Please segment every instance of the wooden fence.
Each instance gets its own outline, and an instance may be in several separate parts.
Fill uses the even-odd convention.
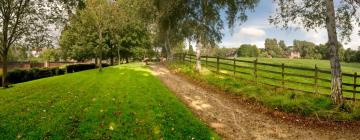
[[[312,68],[301,67],[293,66],[288,66],[283,63],[281,64],[264,63],[257,60],[252,61],[227,58],[214,57],[208,56],[201,56],[202,65],[214,69],[210,69],[210,70],[217,73],[230,76],[234,76],[237,78],[244,78],[239,76],[236,74],[248,75],[252,77],[252,79],[245,79],[247,80],[251,80],[255,82],[280,88],[308,93],[321,94],[329,94],[327,93],[321,93],[319,89],[331,90],[331,78],[330,80],[331,71],[319,69],[316,65]],[[348,73],[342,73],[342,79],[346,78],[348,82],[342,82],[343,89],[343,93],[352,94],[349,96],[344,97],[348,99],[356,100],[356,94],[360,93],[358,90],[359,84],[357,79],[360,75],[359,76],[356,72],[352,74]],[[191,63],[196,62],[196,56],[187,54],[176,54],[175,58],[182,61]],[[288,87],[287,83],[297,84],[309,86],[313,87],[314,90],[311,91],[307,90],[303,90],[303,88],[296,88]],[[285,79],[290,76],[293,77],[297,77],[306,79],[312,82],[305,82]],[[281,82],[277,85],[267,82],[263,82],[263,80],[259,80],[259,78],[265,79],[276,82]],[[330,77],[325,78],[318,75],[328,74]],[[272,67],[270,69],[266,69],[260,68],[262,66]],[[268,75],[277,75],[277,78],[269,76],[265,76]],[[278,71],[272,70],[272,68],[281,69]],[[245,69],[249,72],[240,71],[241,69]],[[298,71],[295,73],[287,72],[290,71],[294,71],[294,70]],[[221,72],[222,70],[229,72],[225,73]],[[259,75],[260,72],[264,74],[265,73],[266,75]],[[349,83],[350,77],[352,82]],[[310,76],[308,72],[312,73]],[[308,74],[302,74],[307,72]]]

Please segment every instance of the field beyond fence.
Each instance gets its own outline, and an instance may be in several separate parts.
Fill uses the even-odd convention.
[[[291,66],[284,63],[280,64],[268,63],[260,62],[256,59],[252,61],[250,60],[244,60],[233,58],[226,58],[206,56],[201,56],[202,65],[206,67],[211,71],[215,72],[219,74],[230,76],[247,80],[254,81],[252,82],[263,84],[285,89],[315,94],[328,95],[331,93],[331,71],[327,69],[323,69],[319,68],[315,64],[312,68],[296,66]],[[353,73],[344,73],[343,71],[342,76],[343,83],[342,84],[343,88],[343,93],[346,99],[350,99],[354,100],[359,98],[356,95],[360,93],[358,89],[360,86],[358,77],[360,77],[357,72]],[[179,60],[186,62],[195,63],[196,59],[195,55],[185,54],[178,54],[174,56]]]

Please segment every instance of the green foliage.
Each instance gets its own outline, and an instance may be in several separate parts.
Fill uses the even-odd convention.
[[[42,79],[14,85],[11,89],[0,90],[0,112],[1,123],[0,139],[12,139],[16,138],[23,139],[108,139],[114,138],[123,139],[220,139],[214,131],[209,128],[193,115],[189,109],[172,93],[163,84],[159,79],[152,75],[149,69],[140,64],[133,64],[114,67],[105,68],[101,74],[93,70]]]
[[[258,57],[258,56],[260,52],[259,49],[255,46],[257,45],[244,44],[239,47],[241,48],[239,48],[237,53],[239,57]]]
[[[86,2],[86,6],[77,13],[71,20],[69,26],[66,27],[61,37],[60,44],[64,53],[63,55],[66,59],[68,57],[79,61],[83,61],[97,57],[101,57],[105,59],[111,59],[113,62],[114,56],[118,55],[118,57],[127,58],[134,54],[132,48],[136,51],[142,49],[134,49],[138,47],[146,49],[150,52],[152,51],[150,33],[147,26],[147,23],[139,13],[144,7],[142,7],[144,3],[140,3],[137,1],[125,1],[107,2],[100,0],[92,0]],[[93,11],[97,8],[97,12]]]
[[[265,41],[265,49],[271,57],[283,57],[284,55],[283,49],[280,47],[276,39],[275,38],[273,39],[268,39],[268,37]]]
[[[318,57],[314,54],[318,52],[316,52],[316,45],[314,43],[305,41],[294,40],[293,44],[293,48],[294,50],[299,52],[301,57],[307,59],[319,59],[321,58],[316,58]]]
[[[10,49],[8,53],[8,60],[11,61],[25,61],[29,60],[31,56],[28,53],[28,48],[23,46],[19,44],[13,44],[15,45],[11,48]]]
[[[320,28],[324,28],[326,24],[326,19],[328,18],[326,13],[331,11],[327,11],[326,6],[326,0],[316,0],[318,1],[310,0],[302,0],[298,1],[294,0],[276,0],[278,7],[274,15],[270,17],[270,23],[277,25],[284,28],[289,28],[293,24],[303,25],[304,29],[311,30]],[[336,21],[336,27],[339,33],[338,35],[343,39],[350,40],[350,36],[355,28],[355,26],[359,26],[360,20],[360,11],[359,13],[360,6],[359,2],[355,1],[341,0],[337,5],[335,9]]]
[[[221,41],[223,35],[221,32],[225,25],[232,27],[237,22],[241,23],[247,20],[246,12],[254,9],[254,8],[260,0],[251,0],[229,1],[189,1],[175,0],[170,2],[161,0],[154,0],[156,11],[159,13],[157,19],[156,23],[159,30],[157,33],[157,39],[159,44],[163,44],[164,49],[168,55],[172,55],[169,50],[179,42],[183,41],[186,38],[197,41],[201,44],[208,46],[216,46],[217,42]],[[221,13],[223,12],[227,15],[226,20],[221,19]],[[223,24],[225,20],[227,24]]]
[[[59,49],[56,49],[50,48],[48,49],[44,49],[40,55],[39,57],[43,60],[46,61],[59,61],[61,56],[61,53]]]

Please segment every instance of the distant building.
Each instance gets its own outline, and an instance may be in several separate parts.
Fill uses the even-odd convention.
[[[297,59],[301,58],[300,52],[296,51],[292,51],[288,54],[288,58],[291,59]]]

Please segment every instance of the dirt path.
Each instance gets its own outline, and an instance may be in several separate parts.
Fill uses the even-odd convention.
[[[328,130],[317,128],[313,128],[305,127],[300,125],[282,121],[281,120],[259,112],[254,111],[242,104],[240,104],[235,100],[236,96],[230,95],[226,95],[219,93],[213,93],[195,85],[183,78],[175,74],[171,73],[164,66],[158,65],[151,65],[154,74],[158,76],[163,82],[166,85],[192,110],[192,112],[211,127],[225,139],[287,139],[333,139],[360,139],[360,131],[356,132],[348,130]]]

